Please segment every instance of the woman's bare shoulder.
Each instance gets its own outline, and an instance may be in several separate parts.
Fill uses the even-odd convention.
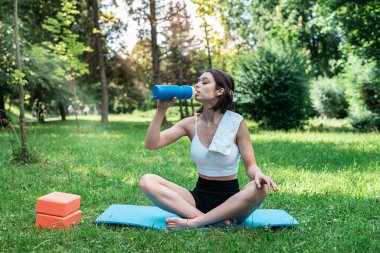
[[[246,137],[247,133],[248,133],[249,136],[249,130],[245,120],[243,119],[240,123],[240,124],[237,134],[237,138],[245,136],[243,137]]]
[[[191,124],[192,123],[196,124],[195,123],[195,117],[197,116],[191,116],[184,118],[179,121],[178,124],[182,126],[187,126]]]
[[[181,120],[177,123],[180,127],[184,128],[188,134],[191,133],[194,128],[196,117],[197,116],[190,116],[188,117],[187,117]]]

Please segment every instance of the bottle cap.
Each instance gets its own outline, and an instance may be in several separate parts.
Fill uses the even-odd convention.
[[[195,97],[196,91],[194,87],[192,86],[191,85],[192,91],[192,97],[190,98],[194,99]]]

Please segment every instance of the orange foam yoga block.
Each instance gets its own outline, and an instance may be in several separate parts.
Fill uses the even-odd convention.
[[[78,210],[70,214],[65,217],[61,217],[50,215],[45,214],[37,213],[37,216],[35,226],[41,228],[57,229],[60,228],[67,228],[74,224],[79,224],[81,220],[81,212],[82,211]]]
[[[72,213],[80,208],[80,195],[71,194],[60,192],[53,192],[37,199],[36,208],[36,212],[38,213],[57,216],[64,217],[71,213]]]

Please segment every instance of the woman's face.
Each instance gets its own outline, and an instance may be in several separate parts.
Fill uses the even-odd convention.
[[[196,92],[195,96],[195,100],[202,103],[203,102],[210,102],[217,101],[219,96],[223,94],[224,89],[219,87],[216,91],[216,84],[214,79],[211,73],[207,72],[206,72],[202,74],[198,80],[197,84],[195,86]]]

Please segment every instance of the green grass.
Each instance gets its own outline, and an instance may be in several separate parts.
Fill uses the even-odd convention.
[[[197,175],[189,154],[190,141],[183,139],[171,146],[155,151],[144,150],[143,143],[145,133],[152,112],[140,113],[132,115],[111,116],[111,124],[102,127],[97,116],[81,117],[81,133],[77,133],[75,123],[71,116],[67,122],[60,121],[28,125],[29,144],[38,152],[41,162],[23,167],[9,162],[12,150],[9,144],[15,137],[11,130],[1,131],[0,138],[1,151],[0,156],[0,252],[44,252],[194,252],[380,252],[380,137],[378,133],[330,132],[276,132],[260,131],[250,122],[252,133],[251,137],[257,160],[264,172],[272,177],[280,187],[280,192],[270,194],[261,208],[276,208],[286,210],[300,222],[301,226],[290,229],[237,229],[227,232],[221,229],[213,229],[209,231],[188,231],[172,233],[132,227],[98,225],[93,222],[109,205],[117,203],[144,205],[153,205],[138,189],[138,180],[144,173],[156,173],[187,188],[194,187]],[[81,209],[83,213],[82,224],[67,230],[44,230],[34,228],[36,198],[54,191],[61,191],[81,195]],[[241,163],[239,177],[241,186],[248,182]],[[172,113],[171,121],[175,119]]]

